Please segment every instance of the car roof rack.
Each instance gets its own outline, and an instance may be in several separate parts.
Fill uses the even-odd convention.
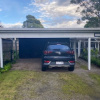
[[[70,43],[64,42],[48,42],[48,44],[67,44],[68,45]]]

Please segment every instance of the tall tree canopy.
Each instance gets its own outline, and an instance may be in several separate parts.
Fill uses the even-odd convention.
[[[26,16],[27,20],[23,22],[23,27],[26,28],[24,27],[29,28],[43,28],[43,26],[40,21],[35,18],[35,17],[31,15],[28,15]]]
[[[100,0],[71,0],[71,3],[75,4],[79,4],[80,6],[80,7],[77,8],[77,11],[80,11],[80,12],[82,16],[82,18],[77,21],[82,21],[87,20],[86,25],[84,27],[88,28],[89,27],[100,27]],[[80,9],[82,7],[81,11]]]

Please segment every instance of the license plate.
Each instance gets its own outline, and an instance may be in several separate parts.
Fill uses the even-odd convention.
[[[64,64],[64,62],[58,61],[57,60],[56,64]]]

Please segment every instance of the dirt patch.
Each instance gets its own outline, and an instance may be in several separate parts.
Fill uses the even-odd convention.
[[[32,70],[37,71],[41,71],[41,59],[20,59],[18,60],[17,60],[16,64],[13,64],[12,70],[30,70],[28,71]]]

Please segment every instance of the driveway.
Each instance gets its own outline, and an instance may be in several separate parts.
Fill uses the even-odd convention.
[[[25,70],[33,72],[35,72],[36,76],[36,78],[34,79],[29,79],[20,86],[17,89],[18,92],[16,94],[14,98],[14,100],[100,100],[100,86],[98,83],[100,80],[100,79],[95,80],[95,77],[99,77],[100,73],[100,69],[93,65],[91,71],[89,71],[83,68],[82,66],[86,67],[87,63],[84,61],[80,59],[78,59],[79,63],[78,61],[75,66],[75,70],[74,72],[70,72],[66,69],[68,68],[57,68],[49,69],[45,72],[42,72],[41,69],[41,59],[19,59],[16,64],[13,64],[13,66],[11,70]]]

